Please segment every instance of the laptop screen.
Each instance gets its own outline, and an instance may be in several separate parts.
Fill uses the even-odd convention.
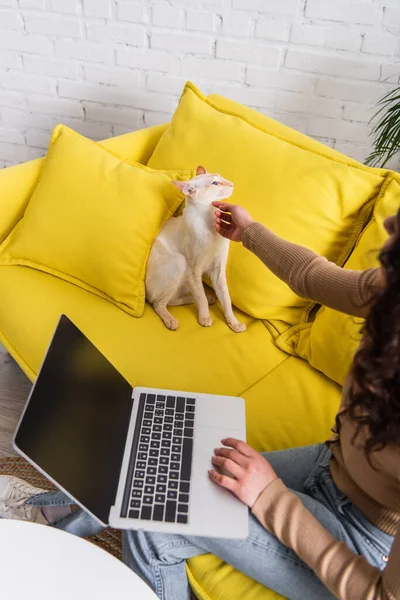
[[[15,437],[15,446],[56,483],[104,523],[108,523],[110,506],[114,504],[132,406],[132,387],[101,353],[64,314],[59,323],[34,387]]]

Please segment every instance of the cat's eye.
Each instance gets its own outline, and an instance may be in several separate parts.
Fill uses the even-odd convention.
[[[219,185],[219,182],[218,181],[214,181],[213,180],[212,185]]]

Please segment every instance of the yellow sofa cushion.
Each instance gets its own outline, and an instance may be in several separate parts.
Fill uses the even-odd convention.
[[[3,169],[0,178],[0,245],[22,217],[45,162],[45,158],[41,158]],[[123,160],[130,162],[138,162],[142,164],[146,164],[162,134],[169,125],[164,124],[118,136],[98,142],[98,144],[115,153]]]
[[[123,310],[138,318],[143,314],[145,298],[145,269],[150,248],[164,222],[172,216],[183,200],[183,195],[172,183],[165,173],[153,171],[139,164],[129,164],[110,151],[63,126],[57,126],[52,135],[46,160],[40,178],[22,218],[0,247],[0,265],[24,265],[44,271],[73,283],[114,303]]]
[[[332,380],[342,385],[350,369],[354,355],[361,338],[361,331],[364,321],[323,306],[318,312],[313,324],[299,331],[295,350],[296,354],[308,360],[311,365],[325,374]],[[388,236],[383,225],[385,219],[389,216],[395,214],[400,207],[400,177],[388,176],[382,189],[374,209],[373,217],[361,235],[355,248],[345,266],[346,269],[363,270],[379,266],[379,252]],[[290,339],[290,332],[287,332],[286,336]],[[283,348],[282,344],[277,344]]]
[[[378,193],[384,177],[380,171],[367,168],[336,153],[323,153],[320,145],[301,135],[284,136],[286,128],[280,133],[279,124],[233,102],[226,108],[205,96],[190,82],[185,88],[171,125],[162,136],[148,164],[152,168],[185,169],[201,163],[210,171],[219,173],[236,183],[232,201],[246,207],[254,217],[285,238],[309,247],[339,264],[345,262],[366,220],[370,202]],[[312,304],[306,300],[298,298],[289,288],[265,268],[257,258],[238,244],[232,244],[227,268],[228,282],[233,302],[241,310],[257,318],[282,320],[290,324],[305,321]]]

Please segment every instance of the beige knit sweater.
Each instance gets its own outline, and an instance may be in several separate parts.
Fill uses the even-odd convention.
[[[325,585],[341,600],[400,600],[400,447],[387,446],[384,450],[373,453],[369,463],[361,446],[351,444],[356,425],[347,417],[342,415],[339,443],[331,445],[333,454],[330,467],[335,484],[369,520],[386,532],[396,537],[384,572],[372,566],[362,557],[355,554],[342,542],[337,541],[304,506],[299,498],[286,487],[282,480],[278,479],[270,484],[259,497],[252,510],[260,522],[283,543],[294,550],[297,554],[316,574]],[[364,317],[371,286],[377,283],[378,269],[372,269],[362,272],[343,269],[307,249],[283,240],[259,223],[253,223],[244,233],[243,245],[257,255],[271,271],[290,286],[298,295],[354,316]],[[346,393],[344,389],[342,406],[346,405]]]

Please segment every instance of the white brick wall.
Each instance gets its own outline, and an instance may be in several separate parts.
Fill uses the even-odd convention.
[[[369,124],[376,99],[400,81],[400,0],[0,0],[0,168],[44,154],[52,127],[61,121],[95,140],[169,120],[186,79],[192,79],[206,93],[221,93],[260,110],[362,161],[370,151]]]

